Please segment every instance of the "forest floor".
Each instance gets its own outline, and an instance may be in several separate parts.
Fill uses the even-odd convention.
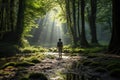
[[[67,70],[72,63],[72,62],[76,61],[80,59],[80,56],[76,56],[72,57],[68,56],[65,56],[63,52],[63,54],[62,59],[59,59],[58,54],[58,53],[47,52],[44,54],[48,54],[56,56],[56,58],[52,59],[47,58],[40,63],[39,63],[34,66],[29,67],[28,70],[30,72],[41,72],[47,75],[47,77],[51,80],[66,80],[63,78],[65,78],[64,74],[65,74]]]
[[[82,57],[78,56],[68,56],[67,54],[67,56],[63,53],[62,59],[59,59],[58,53],[52,52],[44,52],[46,53],[42,53],[46,55],[52,55],[56,57],[54,58],[46,58],[44,59],[40,62],[35,64],[35,65],[27,67],[17,69],[11,68],[12,64],[10,67],[4,69],[0,70],[0,80],[21,80],[20,77],[20,76],[23,77],[27,74],[30,73],[42,73],[46,75],[49,80],[65,80],[64,78],[66,77],[65,74],[67,70],[70,66],[72,63],[73,62],[78,60]],[[11,59],[15,57],[10,57],[6,59],[7,62],[5,62],[6,63],[9,62],[10,60]],[[5,61],[0,60],[1,64],[3,62],[4,64],[4,62]],[[12,61],[16,61],[16,58],[15,60],[13,59]],[[5,73],[3,76],[4,71]]]
[[[19,68],[19,70],[15,68],[14,68],[11,70],[11,67],[7,68],[3,69],[5,70],[0,70],[0,74],[0,80],[22,80],[17,78],[22,77],[24,77],[26,74],[31,73],[41,73],[45,74],[48,78],[50,80],[66,80],[66,74],[67,74],[69,69],[73,69],[74,72],[75,70],[75,74],[79,74],[84,73],[82,74],[86,73],[85,74],[90,72],[90,76],[91,74],[93,78],[95,76],[100,77],[102,78],[100,79],[93,79],[96,80],[120,80],[119,74],[119,71],[117,71],[118,73],[114,73],[113,76],[117,74],[117,77],[119,78],[115,78],[110,76],[110,72],[108,72],[112,69],[110,68],[117,70],[115,69],[120,69],[120,67],[118,63],[120,62],[120,56],[112,55],[102,54],[102,58],[101,56],[92,55],[82,56],[84,55],[75,56],[71,56],[63,53],[63,55],[62,59],[59,59],[58,54],[59,53],[49,52],[45,52],[44,54],[48,55],[52,55],[56,57],[54,58],[46,58],[44,59],[40,62],[35,64],[35,65],[27,67],[21,68]],[[4,71],[9,71],[4,75],[1,74],[2,73],[4,73]],[[76,69],[79,67],[81,67],[82,65],[82,70],[79,68],[80,70]],[[6,75],[11,71],[12,73],[13,74],[9,73],[9,75]],[[118,62],[114,65],[113,63],[117,62],[116,61]],[[99,55],[101,53],[95,53]],[[73,79],[69,78],[72,80],[75,80]],[[90,79],[90,80],[94,80],[92,79],[94,78]],[[80,79],[75,79],[78,80]],[[83,79],[86,80],[88,79]],[[117,67],[116,65],[117,63]],[[83,70],[83,72],[81,71]],[[88,77],[87,75],[86,77]],[[26,78],[25,80],[27,80]],[[67,80],[69,80],[68,78]],[[9,59],[8,60],[9,62]],[[109,64],[111,65],[108,65]],[[4,79],[3,77],[4,76]]]

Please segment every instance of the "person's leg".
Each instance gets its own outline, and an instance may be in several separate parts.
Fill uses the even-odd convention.
[[[62,58],[62,49],[60,47],[60,58]]]
[[[58,49],[59,59],[60,57],[60,48],[58,48]]]

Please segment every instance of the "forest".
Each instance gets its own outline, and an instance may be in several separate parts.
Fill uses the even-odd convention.
[[[120,22],[120,0],[0,0],[0,80],[120,80],[120,34],[119,30]],[[63,45],[62,48],[59,48],[58,41],[62,41]],[[60,57],[61,54],[61,59]]]

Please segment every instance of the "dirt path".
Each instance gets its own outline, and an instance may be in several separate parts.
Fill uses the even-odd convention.
[[[54,59],[48,59],[48,58],[44,60],[40,63],[39,63],[34,66],[29,67],[28,70],[30,72],[41,72],[47,75],[47,77],[51,80],[64,80],[63,76],[60,75],[64,73],[65,73],[67,68],[69,67],[69,64],[70,66],[72,62],[79,59],[81,57],[76,57],[78,56],[74,57],[66,56],[63,54],[63,58],[61,59],[58,58],[58,53],[47,52],[43,54],[55,55],[57,57]]]

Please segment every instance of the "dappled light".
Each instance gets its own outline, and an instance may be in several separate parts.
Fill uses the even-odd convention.
[[[120,14],[120,0],[0,0],[0,80],[120,80],[120,32],[119,30],[120,22],[119,18]]]

